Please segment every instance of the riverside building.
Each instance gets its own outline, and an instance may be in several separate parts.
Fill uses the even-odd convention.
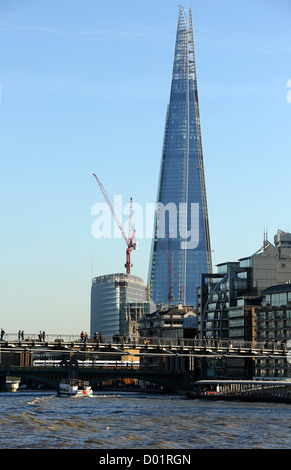
[[[92,337],[96,331],[101,332],[103,336],[111,336],[117,333],[120,335],[129,334],[138,334],[138,322],[142,315],[149,310],[149,304],[146,298],[146,289],[143,280],[137,276],[119,273],[120,274],[111,274],[95,277],[92,282],[91,293],[91,315],[90,330]]]
[[[151,344],[158,344],[159,339],[163,345],[163,339],[168,344],[172,341],[176,344],[188,340],[193,341],[197,334],[198,322],[196,310],[179,304],[178,305],[162,306],[155,311],[144,315],[140,321],[139,330],[140,336]],[[167,370],[183,370],[194,371],[196,362],[194,357],[187,357],[177,354],[162,356],[159,354],[153,356],[149,355],[141,358],[141,365],[147,368]]]
[[[283,284],[272,286],[264,290],[261,305],[255,309],[255,326],[256,340],[262,342],[266,348],[272,349],[273,345],[280,346],[282,351],[291,349],[291,282]],[[256,359],[255,368],[256,366],[255,374],[256,378],[270,379],[279,378],[291,378],[291,355],[289,354],[285,357],[280,356]]]
[[[193,25],[191,8],[188,20],[184,7],[180,6],[175,49],[170,98],[167,112],[159,182],[157,198],[158,207],[156,219],[149,271],[148,283],[150,287],[151,297],[156,304],[169,303],[196,306],[196,290],[200,283],[200,274],[211,272],[212,268],[208,214],[204,170],[196,68],[194,46]]]
[[[262,247],[251,256],[239,259],[237,262],[225,263],[218,265],[217,274],[203,274],[201,284],[197,291],[198,297],[198,305],[200,316],[200,334],[209,338],[218,336],[222,340],[230,337],[234,340],[255,341],[255,308],[260,305],[263,292],[266,288],[291,281],[291,234],[279,230],[274,238],[274,244],[265,239]]]
[[[198,324],[198,320],[196,310],[190,307],[186,307],[179,304],[178,305],[164,306],[153,312],[145,314],[141,319],[139,323],[139,330],[140,336],[145,337],[150,341],[153,337],[155,340],[162,339],[172,340],[176,342],[181,341],[184,339],[194,339],[197,334]]]

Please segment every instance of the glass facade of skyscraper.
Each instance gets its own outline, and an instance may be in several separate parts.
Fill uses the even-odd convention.
[[[183,7],[180,8],[177,32],[170,101],[167,114],[159,184],[157,200],[158,208],[155,223],[155,231],[152,249],[149,274],[149,282],[151,289],[151,296],[155,303],[173,303],[181,302],[185,305],[196,305],[196,290],[200,283],[201,274],[212,271],[211,253],[203,159],[199,110],[193,33],[192,14],[190,9],[189,22]]]
[[[124,334],[124,326],[126,309],[129,303],[142,304],[146,304],[146,292],[143,280],[136,276],[119,273],[105,275],[93,278],[91,290],[91,325],[90,329],[92,337],[95,332],[101,331],[102,335],[107,336],[111,336],[116,333]]]

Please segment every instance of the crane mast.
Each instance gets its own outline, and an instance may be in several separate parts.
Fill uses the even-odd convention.
[[[129,219],[128,238],[126,235],[122,225],[118,218],[113,206],[111,202],[103,185],[94,172],[93,174],[109,207],[114,218],[124,238],[127,245],[126,252],[126,261],[125,266],[126,270],[126,274],[130,275],[131,267],[133,266],[131,263],[131,250],[137,250],[138,243],[134,243],[134,238],[136,233],[135,229],[132,233],[132,197],[130,200],[129,215]]]

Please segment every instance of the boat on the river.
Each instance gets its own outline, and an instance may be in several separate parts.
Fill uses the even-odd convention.
[[[62,380],[61,381],[59,385],[58,395],[61,396],[92,396],[93,392],[91,387],[87,381],[83,381],[76,379],[67,378]]]
[[[259,402],[270,402],[291,404],[291,382],[288,380],[263,380],[215,379],[211,379],[207,380],[199,380],[193,383],[193,389],[187,393],[187,397],[191,399],[203,399],[215,401],[219,400],[228,401]]]
[[[191,399],[203,399],[211,401],[237,401],[248,402],[255,403],[253,402],[276,403],[282,403],[291,404],[291,398],[290,394],[272,393],[268,394],[262,393],[236,393],[222,394],[213,392],[203,393],[199,393],[192,391],[188,392],[186,396]]]

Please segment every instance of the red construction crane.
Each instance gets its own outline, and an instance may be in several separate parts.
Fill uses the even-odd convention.
[[[115,212],[111,202],[102,183],[98,178],[94,172],[93,175],[95,178],[109,207],[114,218],[124,238],[127,245],[126,254],[126,261],[125,266],[127,275],[130,275],[130,270],[133,265],[131,263],[131,253],[132,249],[137,250],[137,243],[133,242],[136,233],[135,229],[132,233],[132,198],[130,199],[129,216],[129,225],[128,238],[126,235],[122,225],[119,220]]]

